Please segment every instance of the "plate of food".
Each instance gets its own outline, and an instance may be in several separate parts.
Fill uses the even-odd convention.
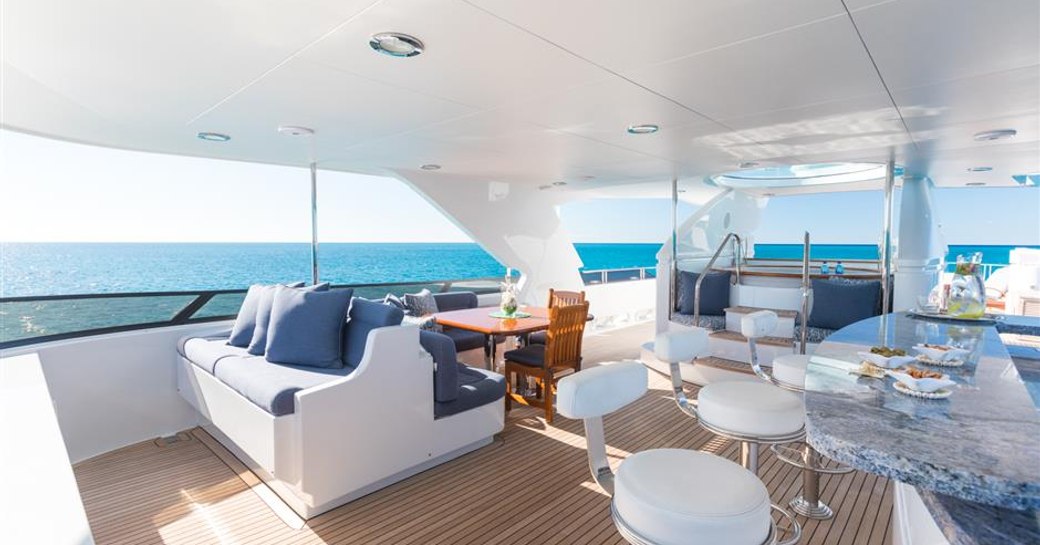
[[[924,394],[932,394],[917,397],[933,397],[937,396],[948,397],[952,392],[951,387],[957,383],[949,378],[949,376],[935,371],[911,367],[907,367],[904,372],[888,371],[887,374],[896,380],[894,387],[902,393],[914,395],[909,392]]]
[[[948,345],[921,343],[912,348],[918,353],[917,360],[925,364],[952,367],[957,367],[963,365],[966,357],[970,352],[964,349]]]
[[[869,352],[858,352],[857,354],[864,360],[876,366],[886,369],[895,369],[907,364],[915,360],[914,356],[908,356],[905,350],[897,348],[882,347],[872,347]]]
[[[914,390],[903,383],[898,381],[893,384],[894,389],[901,394],[924,399],[945,399],[951,396],[953,392],[949,389],[940,389],[933,392],[925,392]]]

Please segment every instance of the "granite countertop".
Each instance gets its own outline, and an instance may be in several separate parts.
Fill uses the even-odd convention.
[[[808,440],[819,452],[839,462],[918,487],[922,490],[949,497],[951,503],[981,504],[1003,510],[1032,512],[1040,508],[1040,413],[993,325],[960,325],[924,320],[898,313],[864,320],[834,333],[815,351],[808,369],[805,395]],[[957,345],[972,350],[965,366],[957,368],[932,368],[946,371],[959,384],[947,400],[929,400],[910,397],[894,391],[891,378],[875,379],[860,377],[848,372],[859,367],[861,359],[856,353],[879,345],[907,349],[920,342]]]

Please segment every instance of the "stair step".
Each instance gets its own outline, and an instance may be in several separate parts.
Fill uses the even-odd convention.
[[[726,312],[730,312],[742,314],[748,314],[759,311],[765,310],[769,310],[777,314],[778,318],[796,318],[798,313],[792,310],[786,310],[763,308],[744,306],[737,306],[733,307],[729,307],[724,309]]]
[[[794,340],[790,338],[765,336],[755,340],[759,344],[783,347],[794,347]],[[709,333],[710,337],[733,341],[747,343],[747,338],[740,333],[728,330],[720,330]]]
[[[753,371],[748,363],[741,362],[714,356],[708,356],[693,360],[696,365],[704,365],[728,371],[743,373],[754,375]]]

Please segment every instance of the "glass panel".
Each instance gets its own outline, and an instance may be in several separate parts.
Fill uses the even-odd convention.
[[[195,299],[195,295],[172,296],[145,296],[79,299],[69,299],[23,302],[0,302],[0,343],[29,338],[111,327],[168,321]]]
[[[236,316],[247,293],[243,292],[241,293],[217,294],[190,317],[192,319],[209,318],[225,316]]]

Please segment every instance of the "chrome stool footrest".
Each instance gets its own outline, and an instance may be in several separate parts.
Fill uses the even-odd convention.
[[[851,473],[855,468],[838,464],[831,466],[825,465],[825,458],[819,454],[807,444],[801,441],[782,444],[772,444],[769,448],[780,461],[803,470],[811,470],[821,474],[833,475]]]
[[[768,537],[766,543],[778,545],[794,545],[800,541],[802,534],[802,528],[795,518],[793,514],[780,507],[775,504],[771,504],[771,510],[776,512],[780,515],[781,519],[786,519],[788,523],[786,528],[780,526],[775,519],[772,520],[769,538]],[[780,535],[789,533],[792,534],[790,538],[780,541]]]

